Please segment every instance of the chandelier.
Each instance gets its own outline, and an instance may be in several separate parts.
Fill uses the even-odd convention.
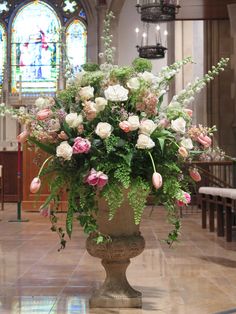
[[[141,14],[141,20],[144,22],[151,23],[155,23],[163,21],[167,21],[174,20],[176,15],[179,11],[180,7],[179,2],[179,0],[137,0],[137,4],[136,7],[139,14]]]
[[[159,25],[157,25],[154,32],[152,30],[152,34],[155,33],[155,38],[152,38],[152,41],[155,41],[155,45],[154,42],[150,45],[149,43],[150,39],[149,36],[150,30],[150,26],[148,23],[146,26],[146,30],[147,31],[142,34],[141,43],[140,45],[137,44],[136,47],[140,58],[153,59],[160,59],[165,57],[165,52],[166,54],[167,49],[166,47],[162,45],[161,34],[161,29]],[[139,28],[135,28],[137,42],[139,41]],[[164,35],[166,39],[169,32],[165,31],[164,31]],[[165,39],[167,45],[167,39],[166,40]]]

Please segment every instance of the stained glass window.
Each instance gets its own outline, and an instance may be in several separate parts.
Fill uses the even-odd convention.
[[[81,67],[85,62],[86,64],[87,46],[87,30],[85,25],[79,20],[75,20],[68,26],[67,31],[67,36],[66,40],[67,50],[67,55],[75,73],[81,71]]]
[[[6,61],[6,35],[5,28],[0,23],[0,89],[2,88],[3,80],[4,69],[4,65]]]
[[[21,76],[22,80],[22,92],[40,92],[55,91],[57,87],[57,83],[60,58],[59,30],[61,26],[58,18],[54,10],[49,5],[44,2],[36,1],[26,5],[19,10],[12,24],[11,55],[12,77],[11,75],[12,88],[12,92],[18,91],[18,83]]]
[[[79,13],[79,16],[86,20],[86,14],[84,10],[85,9],[81,9]]]

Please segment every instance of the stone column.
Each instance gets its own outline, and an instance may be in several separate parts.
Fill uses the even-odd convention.
[[[227,6],[230,20],[230,30],[231,36],[233,39],[233,51],[231,57],[231,62],[230,60],[231,66],[232,71],[233,69],[233,74],[234,78],[232,82],[231,83],[231,96],[233,100],[234,104],[234,115],[233,113],[234,119],[232,127],[234,132],[234,135],[236,135],[236,90],[235,86],[236,78],[236,33],[236,4],[231,4]]]
[[[235,118],[236,108],[234,96],[232,94],[232,90],[234,90],[235,74],[235,65],[234,65],[236,53],[235,47],[233,53],[233,41],[230,35],[230,25],[229,20],[217,20],[213,21],[206,21],[205,24],[205,70],[209,69],[218,62],[221,57],[231,57],[231,64],[222,72],[207,86],[207,123],[209,126],[216,125],[218,130],[215,134],[214,139],[214,145],[221,148],[226,151],[227,155],[236,156],[235,136],[233,127],[236,121]]]

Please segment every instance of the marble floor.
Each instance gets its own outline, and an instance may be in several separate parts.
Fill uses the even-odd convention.
[[[169,227],[166,223],[163,208],[155,208],[151,217],[149,216],[150,208],[146,209],[141,228],[146,240],[146,248],[143,254],[133,260],[127,272],[130,283],[143,293],[143,310],[115,309],[88,309],[88,299],[94,288],[98,287],[104,278],[104,272],[98,259],[89,256],[85,249],[85,237],[79,227],[75,226],[73,238],[68,243],[66,250],[58,252],[58,240],[56,235],[51,233],[48,221],[37,213],[23,213],[30,221],[26,223],[9,223],[8,220],[15,217],[16,205],[12,204],[7,204],[4,212],[0,212],[0,267],[0,314],[124,314],[162,314],[225,314],[236,313],[236,237],[231,244],[225,243],[224,239],[217,238],[215,234],[201,229],[200,222],[200,214],[195,212],[184,212],[182,236],[181,242],[172,249],[168,248],[162,240],[166,236]]]

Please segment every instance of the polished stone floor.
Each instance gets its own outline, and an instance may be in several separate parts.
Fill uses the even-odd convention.
[[[31,220],[27,223],[9,223],[8,219],[15,217],[16,204],[7,205],[4,213],[0,212],[0,274],[0,314],[124,314],[145,314],[149,313],[160,314],[225,314],[236,313],[236,237],[233,243],[227,245],[224,240],[217,238],[215,234],[202,230],[200,224],[200,214],[195,212],[184,212],[182,238],[181,242],[170,250],[162,240],[168,231],[162,208],[155,208],[153,214],[149,218],[150,208],[146,209],[142,225],[142,231],[146,240],[146,248],[143,254],[133,260],[128,270],[128,277],[131,284],[143,293],[143,310],[96,309],[88,310],[88,299],[94,288],[100,285],[104,277],[104,272],[98,260],[89,256],[85,249],[85,237],[79,227],[75,227],[73,238],[68,244],[64,251],[58,252],[58,240],[56,235],[50,232],[48,220],[35,213],[27,213],[23,215]]]

